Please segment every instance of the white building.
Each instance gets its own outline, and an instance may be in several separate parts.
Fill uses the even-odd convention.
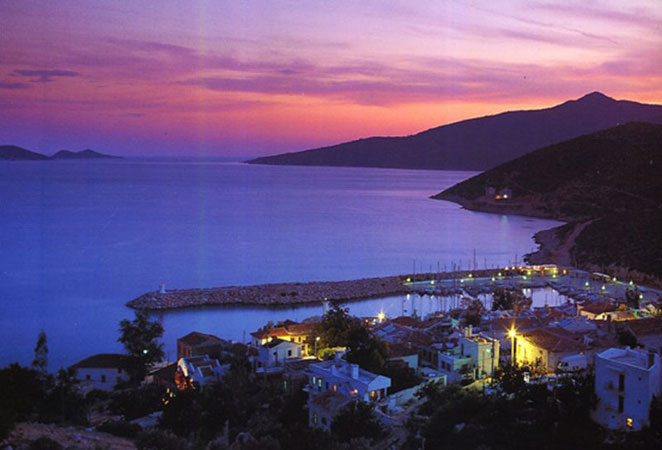
[[[593,414],[593,419],[606,428],[639,430],[649,424],[649,411],[652,398],[662,392],[662,366],[659,355],[641,350],[610,348],[597,355],[595,359],[595,389],[599,404]]]
[[[207,355],[180,358],[177,363],[177,370],[186,377],[193,383],[197,384],[202,387],[208,384],[216,382],[220,382],[223,377],[230,366],[229,364],[221,366],[218,360],[212,359]]]
[[[96,354],[80,361],[72,366],[76,371],[76,379],[81,382],[81,387],[85,390],[95,390],[95,389],[108,391],[113,390],[118,381],[127,381],[129,377],[127,368],[131,360],[129,356],[122,354]]]
[[[457,345],[451,347],[448,345],[435,344],[428,349],[437,351],[437,355],[431,359],[436,363],[435,369],[447,377],[448,382],[458,382],[464,380],[478,380],[491,377],[494,371],[498,367],[500,346],[498,339],[481,334],[473,334],[471,327],[466,327],[464,336],[458,339]]]
[[[282,369],[283,365],[287,360],[300,359],[302,356],[302,344],[297,342],[293,342],[277,338],[274,339],[258,347],[258,354],[256,362],[256,372],[272,371]]]
[[[308,384],[307,388],[309,395],[308,401],[309,417],[309,427],[320,427],[328,431],[334,417],[341,408],[350,402],[358,400],[379,403],[387,400],[388,396],[387,390],[391,385],[390,378],[372,373],[362,369],[356,364],[351,364],[341,359],[337,359],[316,364],[312,364],[307,368]]]

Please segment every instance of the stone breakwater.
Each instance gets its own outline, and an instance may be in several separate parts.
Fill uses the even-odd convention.
[[[470,273],[477,277],[494,276],[496,270],[476,270],[439,273],[425,273],[413,275],[403,275],[342,281],[307,282],[267,284],[248,286],[236,286],[200,289],[180,289],[163,292],[157,291],[148,292],[128,302],[127,306],[135,309],[154,310],[162,310],[204,306],[235,305],[248,305],[277,306],[319,303],[324,299],[343,302],[391,296],[415,292],[427,293],[428,289],[411,286],[407,283],[434,280],[450,280],[465,277]],[[461,292],[459,286],[443,287],[438,285],[433,287],[436,295],[453,295]]]
[[[402,294],[412,291],[404,284],[407,276],[388,276],[390,277],[372,278],[344,281],[268,284],[249,286],[237,286],[201,289],[187,289],[169,290],[164,293],[156,291],[146,293],[128,302],[128,306],[136,309],[157,310],[204,306],[233,305],[237,304],[271,306],[313,303],[319,303],[325,298],[331,301],[349,301]]]

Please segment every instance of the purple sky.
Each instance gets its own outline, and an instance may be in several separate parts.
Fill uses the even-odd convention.
[[[662,10],[659,0],[639,1],[528,2],[428,1],[339,1],[161,2],[71,1],[25,1],[0,3],[0,144],[11,143],[48,153],[64,148],[88,148],[121,155],[256,155],[298,150],[373,135],[405,135],[457,120],[515,109],[547,107],[598,90],[612,97],[662,104]]]

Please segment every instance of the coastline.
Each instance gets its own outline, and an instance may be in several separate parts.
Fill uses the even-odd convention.
[[[449,201],[455,203],[468,210],[479,212],[514,215],[533,218],[563,221],[568,223],[538,232],[532,237],[539,246],[537,250],[524,256],[525,261],[531,264],[554,264],[562,266],[575,266],[571,255],[571,251],[577,237],[586,226],[590,224],[592,220],[578,222],[576,218],[568,217],[560,217],[544,210],[536,205],[526,202],[517,202],[499,203],[487,201],[483,199],[475,200],[470,200],[454,195],[440,193],[431,197],[432,199]],[[561,233],[567,227],[572,227],[572,232]]]

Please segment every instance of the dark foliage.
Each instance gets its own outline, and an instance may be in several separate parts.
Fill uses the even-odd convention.
[[[161,361],[164,355],[162,347],[158,340],[163,334],[164,330],[159,322],[149,320],[149,314],[145,311],[136,311],[134,320],[132,321],[125,319],[120,322],[120,336],[117,340],[123,344],[126,350],[127,354],[133,357],[129,370],[132,381],[136,383],[142,380],[147,372],[147,368],[153,363]]]
[[[334,419],[331,425],[331,432],[340,442],[346,442],[356,438],[378,439],[384,436],[385,432],[375,415],[372,405],[360,401],[350,403],[341,409]]]

